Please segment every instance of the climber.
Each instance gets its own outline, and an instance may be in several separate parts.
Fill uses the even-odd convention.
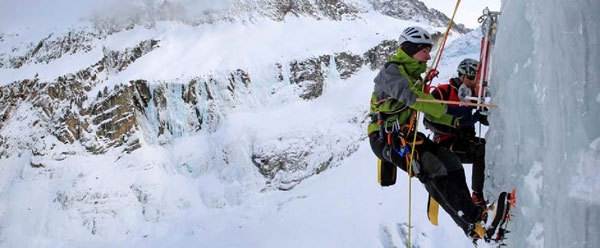
[[[486,205],[483,194],[485,163],[485,139],[476,137],[475,125],[461,125],[456,128],[431,122],[427,114],[423,120],[425,126],[434,132],[434,141],[444,147],[449,149],[457,155],[463,163],[472,163],[472,198],[475,204],[482,206]],[[437,99],[458,102],[470,102],[478,92],[476,79],[478,68],[478,60],[466,58],[460,62],[457,69],[458,77],[451,78],[448,84],[442,84],[432,89],[431,95]],[[478,118],[481,124],[487,126],[489,125],[485,112],[477,112],[481,114]],[[455,107],[458,105],[449,104],[448,107]]]
[[[431,59],[429,54],[433,45],[433,41],[431,35],[421,27],[408,27],[400,34],[398,52],[383,66],[374,80],[375,85],[371,100],[370,109],[371,122],[368,127],[368,133],[371,147],[376,156],[383,161],[391,163],[407,171],[411,145],[416,134],[415,150],[411,174],[416,175],[429,193],[443,208],[463,230],[470,237],[475,237],[475,229],[481,222],[485,208],[474,204],[467,186],[463,167],[458,157],[447,149],[429,139],[423,134],[415,131],[414,123],[416,111],[420,111],[429,115],[431,121],[455,127],[460,126],[472,126],[477,120],[478,114],[471,114],[471,108],[464,106],[449,108],[442,104],[417,101],[417,98],[434,99],[431,95],[425,94],[422,89],[423,81],[420,75],[426,71],[426,62]],[[435,74],[434,70],[426,78],[431,79]]]

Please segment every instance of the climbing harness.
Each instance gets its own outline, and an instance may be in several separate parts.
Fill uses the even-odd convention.
[[[414,161],[411,157],[416,156],[418,161],[418,153],[413,153],[414,145],[419,145],[423,143],[423,139],[413,141],[409,141],[411,135],[414,135],[413,128],[416,118],[414,118],[415,112],[412,112],[408,124],[401,125],[398,119],[392,120],[386,120],[386,116],[389,115],[381,112],[371,114],[372,121],[378,124],[378,134],[380,142],[384,142],[389,149],[387,150],[395,152],[400,157],[405,159],[406,170],[409,171],[409,162]],[[393,113],[397,113],[407,109],[409,107],[405,107]],[[418,168],[413,169],[414,175],[418,175]],[[391,161],[391,157],[385,159]]]

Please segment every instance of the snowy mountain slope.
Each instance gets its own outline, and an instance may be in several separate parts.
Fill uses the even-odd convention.
[[[369,0],[333,1],[318,0],[314,1],[244,0],[210,2],[212,3],[176,0],[159,3],[155,1],[131,1],[127,3],[108,1],[104,3],[88,4],[74,3],[70,6],[82,22],[75,22],[70,18],[57,18],[44,12],[43,7],[52,8],[44,5],[27,6],[28,2],[17,4],[7,4],[4,9],[26,10],[33,12],[38,11],[39,19],[20,18],[8,13],[1,15],[5,22],[13,24],[0,26],[0,41],[3,45],[0,51],[0,68],[19,68],[26,63],[47,63],[64,55],[72,55],[82,51],[87,52],[99,44],[94,39],[104,39],[115,34],[141,27],[154,29],[161,22],[173,22],[195,27],[238,23],[253,24],[267,20],[279,22],[294,18],[338,21],[357,20],[363,19],[365,14],[376,14],[403,20],[412,20],[438,27],[445,26],[449,21],[448,17],[434,9],[428,9],[421,1],[407,0],[390,2]],[[462,25],[455,25],[452,30],[462,34],[470,31]],[[62,3],[53,8],[71,10]],[[47,15],[49,20],[45,21]]]
[[[359,142],[360,149],[338,166],[308,179],[290,191],[269,191],[258,193],[264,187],[261,175],[249,167],[240,168],[243,163],[231,163],[236,166],[220,167],[215,164],[198,162],[207,159],[201,156],[212,149],[206,140],[212,137],[204,136],[177,139],[167,146],[146,145],[130,154],[109,153],[95,156],[70,156],[61,161],[45,161],[43,169],[27,166],[28,159],[12,157],[8,162],[20,162],[26,164],[19,169],[22,179],[16,181],[7,189],[4,216],[6,245],[17,244],[27,236],[31,240],[30,246],[139,247],[198,246],[235,247],[304,247],[308,246],[325,247],[342,245],[346,247],[400,247],[406,242],[407,204],[406,178],[400,176],[396,187],[380,188],[376,181],[375,159],[366,141]],[[371,80],[375,72],[363,69],[352,78],[345,80],[337,79],[328,84],[322,96],[314,101],[293,103],[283,109],[247,111],[231,115],[232,122],[225,129],[229,139],[235,139],[243,133],[253,133],[257,139],[267,141],[293,127],[300,133],[325,132],[314,125],[322,125],[326,119],[345,118],[334,113],[337,109],[349,108],[359,111],[369,103],[353,99],[368,99],[372,85]],[[442,247],[449,244],[453,247],[470,246],[470,242],[445,214],[440,215],[441,227],[432,227],[425,218],[426,195],[418,180],[413,180],[413,220],[412,243],[419,247]],[[261,121],[269,122],[281,116],[295,120],[279,128],[263,131],[255,130],[263,126]],[[455,64],[442,68],[444,80],[451,75]],[[23,230],[39,223],[55,228],[36,229],[32,232]],[[364,126],[349,125],[348,129],[363,132]],[[339,132],[345,130],[338,124],[328,132]],[[476,52],[477,47],[465,47],[465,54]],[[31,190],[41,193],[32,195],[19,193]],[[37,185],[44,185],[44,191],[32,189]],[[29,206],[25,215],[21,212],[23,206]],[[110,165],[101,161],[115,161]],[[13,224],[19,220],[23,225]],[[311,115],[296,115],[307,112]]]
[[[344,78],[351,77],[363,64],[375,69],[393,51],[395,36],[390,30],[396,30],[403,22],[375,13],[365,13],[361,18],[341,22],[306,18],[288,18],[285,23],[266,20],[250,24],[222,23],[195,26],[171,21],[153,23],[152,28],[135,27],[116,33],[80,38],[88,33],[69,32],[65,39],[40,42],[37,49],[30,54],[51,54],[31,61],[33,57],[8,57],[19,62],[0,71],[6,82],[16,82],[3,87],[3,117],[7,123],[18,120],[12,117],[34,113],[27,125],[40,127],[41,131],[33,133],[13,133],[5,128],[0,140],[7,147],[1,152],[7,156],[29,149],[35,156],[32,163],[41,166],[37,161],[49,157],[63,157],[83,149],[98,155],[114,147],[129,153],[145,143],[167,144],[174,138],[186,136],[201,130],[213,133],[234,108],[250,110],[287,102],[299,96],[306,99],[318,98],[323,92],[326,75],[335,70]],[[316,132],[314,137],[289,142],[297,144],[292,148],[278,148],[291,151],[275,151],[267,144],[244,150],[241,154],[251,154],[254,164],[280,188],[289,188],[303,178],[323,170],[355,150],[353,143],[360,137],[359,133],[332,139],[335,143],[345,140],[341,146],[325,145],[341,149],[329,155],[309,152],[310,147],[299,148],[305,143],[319,140],[321,135]],[[274,173],[280,168],[284,171],[304,170],[307,174],[294,176],[290,179],[278,179]],[[235,150],[232,144],[220,148],[220,153],[231,153]],[[353,113],[352,122],[362,122],[362,113]],[[280,46],[290,40],[302,42],[293,46]],[[68,148],[55,149],[61,143],[74,144]],[[30,101],[33,108],[15,108]],[[9,147],[12,142],[22,143],[24,147]],[[330,38],[324,38],[333,33],[340,34]],[[48,137],[44,129],[57,138]],[[319,157],[316,163],[310,162],[315,157]],[[81,63],[92,64],[85,68]]]
[[[56,32],[27,47],[27,42],[34,34],[2,36],[2,51],[11,53],[2,56],[1,85],[0,159],[1,163],[0,236],[3,246],[47,247],[58,246],[108,246],[128,247],[163,240],[184,218],[190,214],[227,212],[242,208],[245,203],[275,189],[290,190],[301,181],[340,165],[345,158],[356,152],[364,139],[365,119],[373,72],[394,50],[398,32],[414,22],[399,20],[373,12],[364,12],[357,18],[340,21],[308,17],[286,17],[285,23],[259,18],[250,22],[218,22],[208,25],[156,20],[149,26],[114,27],[100,30],[84,26],[83,31]],[[190,237],[205,240],[205,232]],[[172,242],[190,245],[183,238]],[[186,233],[198,233],[191,225]],[[431,30],[444,29],[424,26]]]
[[[107,39],[107,45],[119,43],[122,47],[103,46],[102,57],[91,66],[76,73],[57,76],[54,70],[39,70],[38,64],[30,65],[37,77],[31,81],[26,79],[3,88],[5,126],[12,121],[20,122],[15,116],[37,113],[30,118],[28,126],[39,125],[41,129],[46,129],[62,143],[72,143],[75,149],[84,149],[93,153],[104,153],[110,148],[118,148],[127,151],[134,150],[143,143],[168,143],[171,139],[193,134],[199,130],[204,130],[212,135],[232,111],[249,110],[274,107],[303,98],[314,98],[323,94],[323,85],[327,79],[325,75],[335,70],[352,73],[352,63],[342,67],[344,56],[355,57],[351,53],[373,49],[367,41],[377,45],[377,34],[365,41],[358,39],[356,44],[347,42],[354,36],[363,35],[359,31],[372,28],[369,24],[358,26],[354,23],[329,22],[331,29],[326,28],[327,23],[313,20],[305,20],[298,23],[290,22],[289,26],[296,30],[317,25],[330,32],[345,32],[315,51],[309,49],[311,45],[315,45],[323,38],[303,39],[304,45],[286,49],[273,50],[263,37],[275,39],[287,39],[282,23],[271,22],[266,30],[280,30],[281,35],[271,32],[273,36],[260,36],[252,26],[247,31],[227,32],[233,25],[206,27],[210,33],[201,32],[199,37],[190,36],[196,32],[176,23],[174,28],[168,22],[157,34],[150,30],[144,35],[135,35],[141,42],[126,40],[127,35],[120,36],[124,41]],[[3,143],[22,142],[25,150],[42,140],[48,139],[44,131],[33,133],[16,133],[4,128]],[[63,156],[64,149],[45,149],[60,146],[54,140],[43,141],[46,145],[32,150],[35,156]],[[230,40],[233,44],[223,47],[240,49],[215,59],[214,47],[220,42]],[[383,55],[365,53],[359,57],[359,64],[353,67],[359,69],[362,63],[371,64],[381,63]],[[8,156],[20,152],[20,148],[8,147],[2,153]],[[235,55],[243,51],[252,51],[245,59],[236,59]],[[241,44],[236,38],[247,33],[252,35]],[[34,108],[18,108],[20,104],[30,102]],[[320,161],[327,168],[330,158],[325,157]],[[365,34],[376,32],[391,33],[380,29],[374,29]],[[315,58],[309,56],[314,52],[326,54]],[[235,69],[232,61],[238,61],[242,69]],[[46,83],[45,79],[56,77],[53,83]],[[260,54],[261,62],[251,63]],[[350,26],[354,26],[353,32],[346,33]],[[386,26],[378,25],[382,28],[393,28],[393,25]],[[12,69],[6,69],[8,79]],[[135,44],[128,48],[122,44]],[[307,36],[306,32],[295,32]],[[230,151],[234,147],[222,148]]]

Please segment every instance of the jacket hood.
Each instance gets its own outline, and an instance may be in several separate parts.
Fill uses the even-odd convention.
[[[390,61],[396,62],[403,65],[408,75],[411,79],[416,80],[420,79],[420,75],[426,71],[427,67],[426,63],[417,60],[407,55],[402,49],[398,48],[397,53],[390,58]]]

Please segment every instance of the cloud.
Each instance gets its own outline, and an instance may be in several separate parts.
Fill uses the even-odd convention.
[[[166,3],[171,7],[172,15],[183,18],[188,18],[200,14],[206,10],[213,9],[223,9],[231,6],[232,0],[156,0],[130,0],[126,1],[114,0],[90,1],[92,0],[20,0],[18,1],[4,1],[0,2],[0,33],[21,32],[28,30],[37,30],[41,31],[56,28],[67,27],[75,25],[79,23],[100,18],[104,18],[118,20],[125,20],[133,18],[151,18],[156,14],[160,7]]]

